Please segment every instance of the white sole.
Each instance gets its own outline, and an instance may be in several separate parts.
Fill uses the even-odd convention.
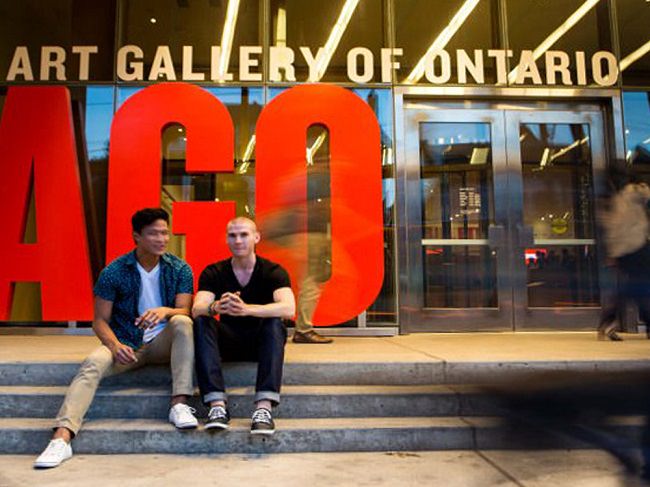
[[[270,436],[274,434],[275,432],[275,430],[254,430],[250,431],[251,436],[252,435],[258,436],[256,435],[263,436]]]
[[[69,457],[64,459],[61,462],[57,463],[35,463],[34,462],[33,467],[39,469],[43,469],[54,468],[59,466],[63,463],[71,458],[72,457]]]
[[[224,424],[215,423],[211,424],[205,424],[204,427],[205,430],[217,429],[220,430],[225,430],[229,429],[229,424]]]
[[[195,429],[198,427],[198,424],[179,425],[173,424],[175,423],[169,422],[178,429],[182,430]]]

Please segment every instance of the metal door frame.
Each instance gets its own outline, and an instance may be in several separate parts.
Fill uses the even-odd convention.
[[[446,123],[490,123],[490,138],[492,154],[492,191],[494,202],[494,225],[504,227],[507,221],[508,210],[507,197],[500,197],[496,189],[506,184],[507,162],[504,116],[502,110],[478,109],[468,109],[460,110],[448,109],[432,110],[424,108],[410,108],[405,117],[406,128],[405,139],[406,159],[405,164],[407,192],[406,210],[407,232],[406,262],[409,267],[408,273],[411,277],[407,284],[408,308],[413,311],[409,316],[408,326],[411,331],[432,331],[429,322],[433,320],[440,320],[440,331],[459,330],[487,330],[494,331],[511,329],[512,319],[512,293],[507,291],[513,284],[509,282],[510,266],[508,257],[507,239],[503,239],[498,248],[492,248],[497,254],[496,276],[499,307],[495,308],[424,308],[422,289],[424,285],[422,249],[425,243],[422,233],[420,144],[418,127],[421,122]],[[489,239],[442,239],[434,241],[428,240],[428,244],[451,246],[476,246],[489,247]]]
[[[613,158],[623,159],[625,154],[621,91],[614,89],[573,89],[477,87],[396,87],[394,91],[395,115],[396,185],[396,233],[398,249],[397,267],[398,277],[398,320],[401,333],[424,331],[438,331],[422,325],[417,304],[419,297],[413,295],[413,279],[418,279],[421,269],[414,270],[408,242],[414,231],[408,227],[407,196],[412,189],[407,186],[408,167],[406,123],[408,109],[426,108],[432,111],[454,105],[458,108],[465,107],[492,107],[496,110],[520,110],[524,112],[539,113],[549,109],[567,108],[582,109],[582,105],[598,105],[603,116],[602,127],[604,158],[609,154]],[[476,328],[470,325],[439,331],[462,331]],[[507,329],[512,330],[512,323]]]

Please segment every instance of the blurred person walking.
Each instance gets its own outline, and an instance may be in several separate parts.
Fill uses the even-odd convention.
[[[609,188],[614,192],[609,201],[609,208],[602,216],[601,220],[604,231],[604,239],[607,255],[615,265],[624,282],[616,288],[613,299],[603,308],[598,329],[598,339],[603,340],[621,341],[622,339],[616,332],[616,320],[620,306],[628,299],[632,299],[638,307],[640,318],[646,325],[650,324],[650,245],[648,241],[650,226],[647,213],[647,208],[650,197],[650,187],[633,176],[613,168],[608,179]]]

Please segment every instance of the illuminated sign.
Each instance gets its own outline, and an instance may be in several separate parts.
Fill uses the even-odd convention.
[[[589,59],[582,50],[571,54],[558,50],[536,51],[523,49],[516,58],[511,50],[496,49],[456,50],[450,53],[444,49],[437,49],[427,53],[402,83],[413,84],[422,80],[435,85],[445,85],[455,76],[458,84],[485,84],[486,66],[494,64],[495,85],[519,85],[523,84],[577,86],[595,85],[605,87],[614,85],[618,81],[619,67],[615,55],[608,51],[597,51]],[[238,73],[230,73],[220,46],[210,46],[208,70],[195,70],[193,46],[183,46],[181,59],[174,59],[169,45],[156,46],[151,63],[145,72],[145,51],[137,45],[127,45],[118,49],[116,57],[116,73],[119,81],[167,81],[262,82],[262,46],[239,46]],[[48,81],[88,81],[92,65],[92,56],[99,52],[98,46],[72,46],[69,52],[61,46],[42,46],[38,55],[40,62],[35,64],[37,54],[24,46],[17,46],[4,79],[9,82]],[[269,50],[269,82],[311,82],[320,80],[328,67],[331,55],[322,47],[314,51],[308,47],[300,47],[297,52],[289,47],[272,46]],[[370,49],[363,47],[353,47],[346,54],[346,71],[349,81],[361,84],[377,79],[384,83],[390,83],[401,70],[399,59],[403,54],[403,48],[381,48],[378,61]],[[308,67],[306,79],[297,79],[295,73],[296,60],[299,55]],[[66,59],[72,56],[79,56],[78,71],[70,72],[66,65]],[[507,67],[509,62],[515,66],[509,73]],[[380,72],[377,78],[375,70],[378,64]],[[539,69],[543,60],[544,70]]]
[[[325,284],[315,317],[316,324],[329,325],[352,319],[373,303],[383,283],[383,232],[380,130],[373,110],[354,93],[337,86],[303,85],[279,94],[263,110],[257,122],[256,189],[256,220],[263,228],[266,219],[287,205],[286,194],[279,190],[283,176],[289,174],[300,182],[296,187],[303,205],[307,200],[306,133],[311,125],[323,125],[330,133],[330,159],[332,262],[331,279]],[[9,87],[0,123],[0,191],[5,218],[0,239],[0,320],[9,320],[14,282],[27,281],[41,282],[42,314],[44,321],[91,320],[93,313],[92,283],[69,93],[66,87]],[[107,215],[107,262],[132,248],[130,216],[141,207],[161,206],[161,130],[172,122],[185,126],[187,138],[186,169],[188,173],[232,172],[234,155],[234,133],[232,121],[225,105],[200,87],[183,83],[158,83],[133,95],[117,110],[111,127]],[[235,213],[234,202],[181,202],[173,204],[173,233],[186,235],[186,255],[196,277],[207,264],[229,256],[225,241],[225,224]],[[307,254],[306,232],[288,250],[268,243],[260,248],[260,253],[287,266],[295,286],[301,281],[305,266],[296,256]],[[32,182],[36,208],[37,243],[22,243]]]

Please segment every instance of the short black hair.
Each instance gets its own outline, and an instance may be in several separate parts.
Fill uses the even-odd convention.
[[[163,208],[144,208],[134,213],[131,220],[133,232],[140,234],[143,228],[161,219],[168,223],[169,223],[169,215]]]

